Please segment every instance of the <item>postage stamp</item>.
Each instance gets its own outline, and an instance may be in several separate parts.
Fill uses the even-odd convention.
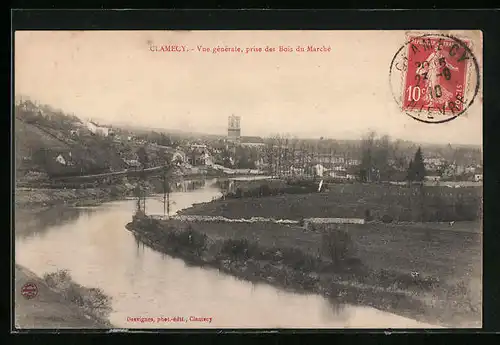
[[[449,121],[464,113],[473,102],[479,90],[479,67],[472,50],[472,41],[464,38],[441,34],[408,34],[406,42],[396,54],[391,64],[391,87],[395,98],[403,112],[417,120],[429,123],[441,123]]]

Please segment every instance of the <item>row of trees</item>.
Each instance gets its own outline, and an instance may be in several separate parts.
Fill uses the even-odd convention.
[[[400,180],[403,178],[410,182],[422,182],[426,175],[424,160],[421,148],[418,147],[413,158],[407,164],[407,157],[398,148],[398,142],[391,142],[390,138],[386,135],[377,138],[376,132],[369,132],[362,140],[361,144],[362,154],[362,158],[358,173],[360,180],[366,182],[381,181]]]
[[[326,165],[330,165],[335,162],[336,157],[342,157],[346,162],[355,156],[354,146],[347,147],[347,150],[339,150],[335,142],[331,140],[321,138],[320,140],[305,140],[279,134],[271,137],[265,140],[265,145],[263,149],[262,155],[268,166],[269,171],[272,175],[285,176],[299,174],[309,176],[315,176],[316,172],[313,168],[313,164],[320,163]]]
[[[413,159],[408,164],[407,149],[401,149],[401,141],[391,141],[388,135],[378,137],[375,132],[369,132],[364,136],[359,144],[344,144],[342,148],[334,141],[321,138],[315,141],[311,140],[302,140],[283,135],[276,135],[266,140],[266,145],[261,153],[269,167],[269,172],[273,175],[284,176],[296,174],[313,176],[317,173],[313,167],[317,163],[327,166],[331,166],[340,158],[350,173],[355,173],[360,181],[371,182],[393,180],[401,180],[422,181],[425,175],[425,171],[422,150],[418,148]],[[355,166],[348,164],[353,160],[357,161]]]

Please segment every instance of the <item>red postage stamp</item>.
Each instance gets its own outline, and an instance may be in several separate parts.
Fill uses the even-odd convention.
[[[402,99],[402,109],[410,111],[423,111],[429,114],[434,113],[440,113],[444,115],[454,115],[463,111],[465,106],[464,94],[466,87],[467,70],[470,56],[467,51],[468,42],[463,40],[461,45],[451,37],[439,36],[431,37],[427,36],[409,36],[407,49],[408,65],[405,77]]]

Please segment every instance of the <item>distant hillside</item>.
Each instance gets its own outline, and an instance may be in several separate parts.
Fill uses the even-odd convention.
[[[110,139],[91,135],[82,125],[81,121],[74,116],[52,111],[50,108],[37,106],[31,103],[16,106],[14,127],[15,129],[16,177],[20,178],[29,171],[43,172],[50,176],[71,175],[94,173],[123,169],[123,161]],[[56,159],[60,154],[64,160],[64,164],[59,163]]]

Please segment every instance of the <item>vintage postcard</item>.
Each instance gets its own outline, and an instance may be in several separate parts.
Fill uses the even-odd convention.
[[[379,31],[17,31],[14,36],[15,128],[15,326],[19,329],[47,329],[328,328],[478,328],[482,326],[482,58],[482,31]]]

